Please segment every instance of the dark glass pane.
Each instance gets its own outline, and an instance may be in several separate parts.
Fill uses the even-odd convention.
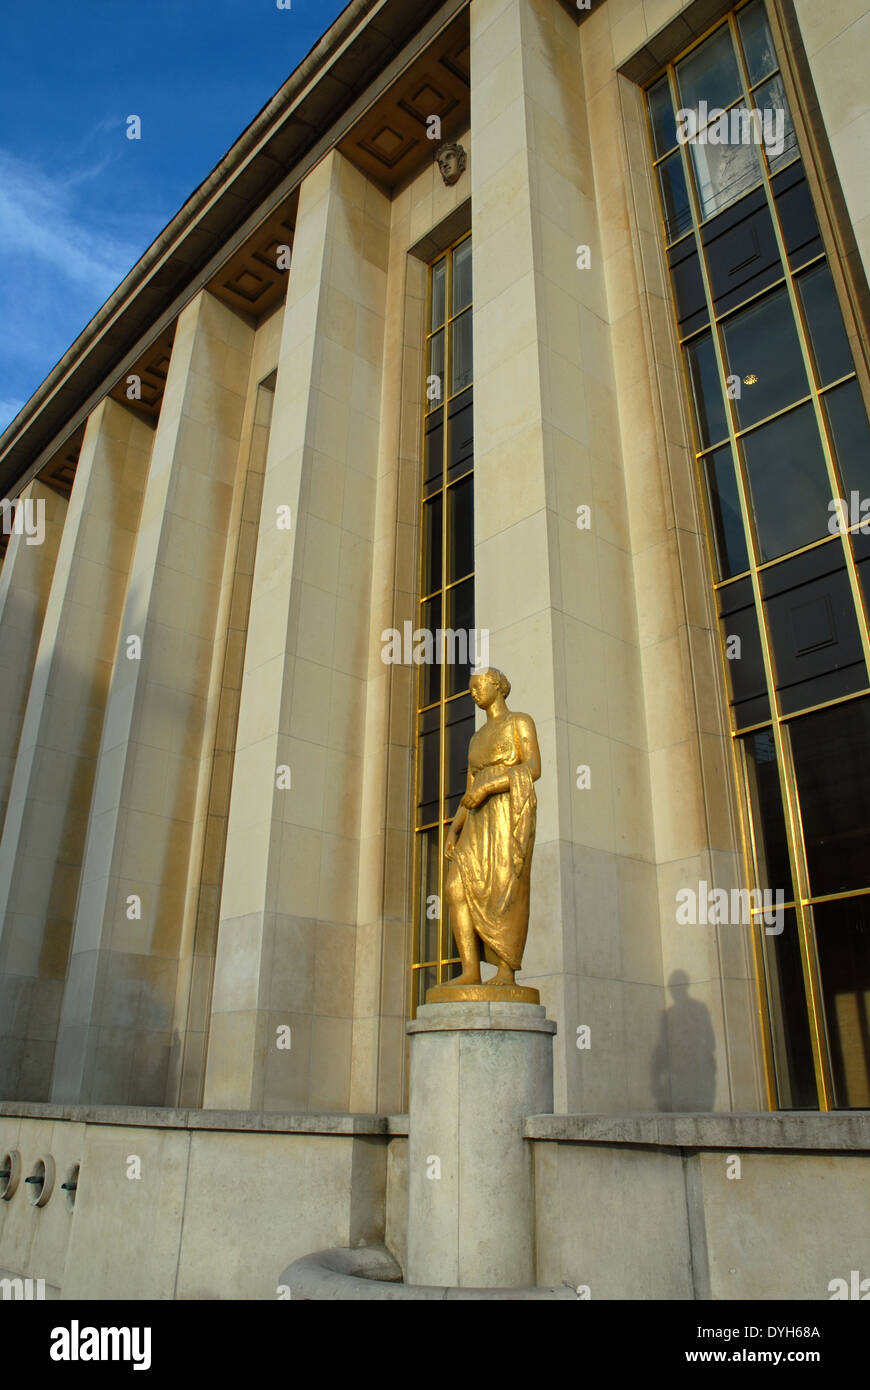
[[[416,993],[417,1004],[421,1005],[425,1003],[426,992],[437,984],[437,970],[435,966],[429,966],[414,971],[415,979],[417,988]]]
[[[439,842],[438,827],[417,834],[417,850],[420,857],[419,877],[420,887],[419,927],[418,935],[416,961],[424,962],[438,960],[440,916],[438,899],[439,889],[439,869],[438,852]]]
[[[694,238],[686,237],[670,249],[668,257],[676,306],[679,336],[684,338],[709,321],[701,271]]]
[[[445,639],[445,661],[447,665],[447,694],[456,694],[467,689],[472,667],[475,663],[474,604],[474,581],[470,579],[449,590],[447,595],[449,619],[448,626],[449,631]]]
[[[435,489],[442,485],[443,471],[443,407],[427,416],[425,428],[425,451],[424,492],[427,496]]]
[[[444,324],[445,311],[446,262],[442,260],[432,269],[431,293],[430,332]]]
[[[471,304],[472,298],[472,244],[470,237],[455,249],[453,260],[453,294],[452,313],[456,314]]]
[[[731,704],[734,710],[735,724],[739,728],[761,722],[770,717],[770,712],[760,639],[751,584],[748,578],[716,591],[721,617],[721,627],[731,687]]]
[[[437,728],[429,732],[421,734],[418,741],[418,812],[417,821],[419,825],[425,825],[439,820],[439,758],[440,734]]]
[[[801,163],[798,161],[771,180],[790,264],[797,268],[824,250],[819,232],[810,194]]]
[[[771,171],[775,172],[795,158],[798,152],[797,141],[781,76],[777,75],[756,90],[753,96],[755,108],[759,111],[765,149]]]
[[[473,479],[470,475],[448,489],[448,584],[472,572],[474,568]]]
[[[468,746],[475,729],[475,707],[472,697],[468,695],[447,703],[445,709],[446,746],[447,750],[446,789],[448,801],[447,814],[453,816],[466,789],[468,758]]]
[[[870,898],[859,898],[817,905],[813,910],[828,1039],[833,1074],[836,1108],[870,1108]]]
[[[728,28],[726,24],[714,33],[676,66],[680,98],[684,108],[697,110],[701,101],[706,102],[708,108],[726,107],[740,95],[741,86],[738,68]]]
[[[818,1109],[818,1103],[796,915],[794,909],[785,909],[783,930],[779,935],[763,935],[779,1109]]]
[[[746,571],[749,564],[745,533],[740,509],[735,472],[730,444],[705,456],[702,462],[706,480],[717,558],[718,576],[721,580]]]
[[[865,608],[870,614],[870,515],[866,510],[858,519],[864,531],[853,531],[849,537],[849,541],[857,563],[857,571],[863,594]]]
[[[469,388],[448,404],[448,477],[452,480],[471,470],[473,463],[474,430],[473,421],[473,390]]]
[[[418,732],[421,734],[429,733],[440,728],[440,712],[437,706],[433,705],[429,707],[421,710],[418,716]]]
[[[870,497],[870,430],[862,397],[857,381],[853,380],[824,395],[822,399],[841,476],[844,486],[849,525],[867,515],[859,510],[861,501]],[[855,510],[851,495],[853,491],[857,494],[858,516],[854,515]]]
[[[755,189],[743,199],[705,225],[702,233],[716,314],[722,314],[782,278],[783,270],[769,209],[762,189]]]
[[[429,410],[443,402],[445,390],[444,385],[444,330],[440,330],[429,339],[429,360],[427,373],[426,394],[426,406]]]
[[[451,324],[451,395],[458,393],[471,383],[473,375],[472,352],[472,311],[468,310]]]
[[[425,643],[421,637],[415,639],[414,649],[422,659],[418,662],[412,651],[412,656],[421,671],[420,701],[421,705],[431,704],[440,698],[440,667],[438,663],[437,634],[442,625],[441,618],[442,611],[440,595],[418,605],[421,618],[418,632],[431,634]]]
[[[782,710],[786,715],[865,688],[867,679],[859,631],[841,544],[834,540],[763,571],[761,577]]]
[[[685,349],[701,448],[720,442],[728,433],[724,401],[711,336],[707,333],[692,341]]]
[[[746,779],[751,810],[758,886],[773,891],[782,890],[784,901],[792,900],[793,893],[787,834],[780,787],[773,730],[764,729],[744,737],[741,741],[744,753]]]
[[[661,201],[666,228],[666,239],[670,242],[679,236],[691,226],[692,217],[680,153],[676,151],[656,167]]]
[[[677,142],[675,122],[667,78],[665,77],[655,84],[647,93],[654,148],[657,157],[662,155],[675,146]]]
[[[807,403],[744,437],[742,443],[751,497],[753,514],[762,560],[771,560],[825,536],[828,531],[830,491],[821,444],[812,407]]]
[[[772,40],[763,5],[760,0],[755,1],[738,12],[737,19],[745,59],[751,85],[755,85],[768,73],[773,71],[778,65]]]
[[[870,700],[864,698],[814,713],[789,723],[812,895],[821,895],[870,886],[870,777],[866,774],[870,752]]]
[[[796,280],[799,294],[808,327],[811,346],[819,384],[824,385],[853,371],[854,366],[832,277],[827,262],[814,267]]]
[[[442,503],[443,493],[439,493],[423,506],[423,531],[424,539],[422,581],[424,594],[430,594],[441,587],[442,579]]]
[[[727,113],[698,134],[697,138],[688,144],[702,218],[710,217],[745,195],[761,179],[761,167],[757,146],[753,143],[742,143],[742,132],[736,129],[731,139],[732,113]],[[739,119],[735,113],[733,124]]]
[[[780,289],[732,317],[723,326],[729,373],[740,380],[733,384],[740,427],[745,428],[782,409],[807,394],[809,389],[797,332],[786,289]]]

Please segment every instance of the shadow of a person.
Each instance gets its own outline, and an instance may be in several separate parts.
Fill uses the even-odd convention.
[[[685,970],[674,970],[667,983],[674,1003],[662,1013],[659,1033],[651,1063],[651,1087],[658,1110],[675,1112],[694,1111],[708,1112],[713,1109],[716,1085],[715,1037],[708,1009],[702,1002],[689,997],[690,982]]]

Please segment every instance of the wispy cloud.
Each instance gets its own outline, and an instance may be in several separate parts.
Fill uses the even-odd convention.
[[[15,417],[21,409],[25,403],[23,399],[0,399],[0,433],[2,433]]]
[[[114,170],[118,154],[88,155],[83,148],[58,171],[50,173],[0,148],[0,373],[0,427],[2,431],[131,268],[166,218],[143,211],[142,203],[152,203],[147,186],[131,186],[129,168],[120,180]]]
[[[23,254],[48,267],[59,277],[90,288],[98,294],[107,295],[130,268],[141,248],[102,229],[95,214],[84,212],[79,205],[82,184],[97,178],[106,166],[107,161],[51,177],[0,148],[0,245],[5,256]]]

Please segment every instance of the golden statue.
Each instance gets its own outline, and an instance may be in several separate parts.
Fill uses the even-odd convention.
[[[536,798],[533,784],[542,771],[535,723],[528,714],[509,712],[505,700],[512,686],[502,671],[491,668],[472,674],[468,688],[476,704],[486,711],[486,723],[474,733],[469,744],[467,789],[446,836],[445,855],[450,862],[445,891],[463,972],[451,981],[427,991],[427,1003],[466,1000],[504,1000],[539,1003],[539,991],[515,984],[515,973],[521,966],[529,919],[530,873],[536,826]],[[481,943],[487,962],[499,966],[496,975],[484,985],[480,980]]]

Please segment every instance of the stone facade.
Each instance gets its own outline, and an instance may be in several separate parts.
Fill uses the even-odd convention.
[[[353,99],[337,96],[326,67],[366,36],[361,6],[347,7],[321,71],[288,82],[285,107],[240,140],[239,169],[324,79],[321,121],[232,233],[105,372],[109,322],[100,319],[70,365],[70,418],[53,423],[40,393],[0,440],[0,479],[47,508],[43,546],[12,535],[0,572],[0,1093],[4,1145],[100,1173],[100,1199],[84,1178],[72,1220],[56,1199],[33,1240],[22,1203],[0,1203],[0,1267],[38,1274],[66,1295],[152,1297],[268,1297],[286,1261],[322,1246],[384,1236],[401,1260],[405,1160],[401,1127],[347,1137],[338,1118],[406,1111],[413,876],[414,669],[382,662],[380,633],[416,615],[427,262],[469,228],[473,234],[476,626],[489,629],[491,662],[511,673],[515,705],[535,715],[543,758],[524,983],[535,985],[557,1030],[554,1055],[555,1112],[761,1112],[768,1107],[754,955],[747,928],[676,926],[675,892],[699,879],[726,889],[745,881],[731,742],[690,435],[638,86],[729,8],[709,0],[600,0],[587,15],[560,0],[452,0],[440,8],[384,0],[404,46]],[[769,8],[803,90],[814,92],[801,135],[817,154],[809,175],[837,230],[838,273],[860,308],[870,257],[867,154],[870,5],[775,1]],[[587,1282],[585,1269],[558,1254],[570,1237],[604,1250],[607,1236],[581,1216],[583,1186],[628,1187],[673,1244],[668,1297],[761,1297],[758,1271],[729,1293],[730,1230],[717,1195],[719,1157],[698,1159],[710,1259],[707,1293],[686,1285],[685,1179],[671,1153],[566,1148],[535,1142],[538,1282]],[[376,177],[353,142],[371,101],[389,101],[405,70],[445,33],[464,35],[471,78],[451,134],[469,153],[463,177],[445,186],[424,137],[402,178]],[[219,272],[285,204],[294,229],[286,292],[262,314],[231,306]],[[250,1112],[260,1130],[86,1124],[68,1109],[26,1115],[27,1103]],[[160,408],[147,419],[115,391],[147,338],[175,329]],[[798,1187],[832,1171],[847,1201],[860,1159],[763,1156],[753,1212],[768,1203],[771,1165],[791,1163]],[[95,1255],[114,1229],[158,1229],[135,1275]],[[236,1237],[210,1229],[205,1211],[218,1174],[247,1193]],[[601,1296],[657,1297],[654,1269],[637,1266],[629,1282],[600,1255]],[[45,465],[78,427],[84,434],[69,497],[44,483]],[[136,1204],[120,1168],[129,1150],[161,1176],[146,1205]],[[275,1163],[305,1175],[283,1192],[284,1244],[273,1251]],[[335,1134],[268,1127],[268,1117],[334,1114]],[[209,209],[194,203],[153,254],[170,256]],[[164,1209],[184,1214],[190,1247],[173,1248]],[[233,167],[209,197],[236,199]],[[287,1243],[311,1192],[318,1193],[306,1225]],[[230,1241],[240,1264],[214,1274]],[[574,1045],[586,1025],[594,1047]]]

